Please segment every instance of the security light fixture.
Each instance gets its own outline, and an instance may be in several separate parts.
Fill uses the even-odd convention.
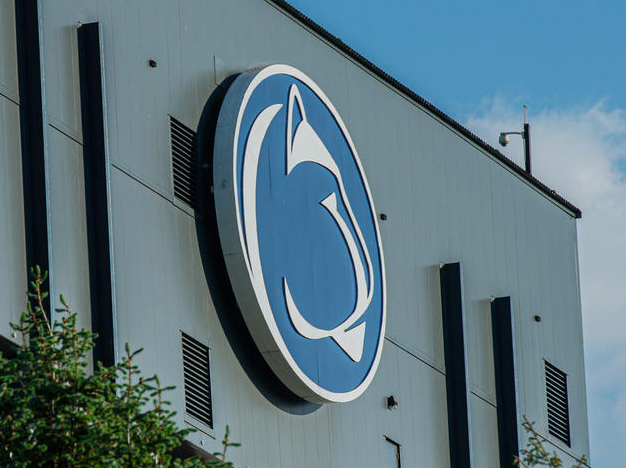
[[[525,159],[525,169],[528,174],[532,173],[531,172],[531,166],[530,143],[530,128],[527,117],[527,108],[524,104],[524,128],[522,132],[501,132],[499,138],[499,144],[504,147],[509,143],[509,135],[515,134],[516,135],[520,135],[524,141]]]
[[[521,135],[523,139],[525,136],[524,132],[501,132],[499,138],[499,142],[501,146],[505,147],[510,141],[508,135],[514,134]]]
[[[398,408],[398,402],[393,395],[392,395],[387,398],[387,405],[389,410],[394,410]]]
[[[507,133],[504,132],[500,133],[499,141],[500,145],[504,147],[508,144],[510,140],[508,136],[509,134],[514,133],[520,133],[518,132],[511,132]]]

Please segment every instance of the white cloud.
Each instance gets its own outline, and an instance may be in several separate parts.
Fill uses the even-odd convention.
[[[597,467],[612,467],[623,466],[623,445],[626,438],[626,371],[626,345],[610,345],[604,346],[594,346],[586,351],[587,394],[590,431],[592,466]]]
[[[560,110],[545,109],[538,112],[530,112],[533,175],[582,209],[583,217],[578,223],[579,255],[591,441],[591,453],[594,466],[618,466],[618,451],[626,437],[626,174],[622,171],[626,166],[626,113],[620,109],[611,109],[601,102],[591,107]],[[517,107],[506,103],[499,97],[486,102],[477,114],[469,118],[466,123],[469,128],[494,146],[498,146],[499,131],[520,131],[523,123],[521,105]],[[511,143],[502,151],[523,167],[522,138],[511,136]]]
[[[583,217],[578,223],[581,285],[586,345],[608,343],[617,344],[625,342],[626,331],[626,177],[619,169],[620,162],[626,162],[626,116],[622,110],[610,110],[600,103],[590,108],[561,111],[544,110],[530,117],[531,130],[532,168],[535,176],[582,209]],[[468,119],[467,126],[496,147],[499,131],[516,131],[522,128],[521,109],[504,105],[500,99],[495,99],[478,114]],[[523,166],[522,139],[512,136],[510,145],[503,149],[504,154]]]

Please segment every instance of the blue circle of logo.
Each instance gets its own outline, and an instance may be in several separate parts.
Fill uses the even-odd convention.
[[[313,81],[301,72],[285,65],[275,65],[241,75],[231,86],[220,113],[216,143],[214,179],[227,181],[223,195],[215,191],[218,222],[231,282],[250,331],[261,351],[277,374],[299,395],[313,401],[349,401],[362,393],[372,379],[380,358],[385,326],[385,291],[382,247],[371,196],[356,150],[344,124],[333,105]],[[224,236],[232,235],[235,219],[239,243],[225,242]]]

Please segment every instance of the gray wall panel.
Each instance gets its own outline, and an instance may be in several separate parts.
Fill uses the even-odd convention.
[[[0,194],[0,250],[3,254],[0,269],[0,334],[14,341],[9,322],[18,323],[21,311],[25,309],[27,282],[23,187],[22,182],[22,165],[20,133],[19,98],[14,0],[0,0],[0,7]]]
[[[207,312],[210,306],[208,292],[203,273],[193,219],[157,193],[148,189],[118,169],[113,168],[111,174],[112,209],[113,213],[114,262],[117,269],[115,284],[117,296],[117,354],[123,354],[125,343],[129,343],[132,349],[143,347],[147,350],[139,358],[148,373],[157,372],[164,382],[180,384],[182,380],[180,330],[212,347],[209,335]],[[182,392],[180,387],[174,397],[179,409],[182,402]],[[213,354],[215,365],[219,367],[219,359]],[[182,411],[178,419],[182,421]]]
[[[72,310],[78,314],[78,326],[91,329],[91,316],[86,212],[85,201],[85,183],[83,165],[83,147],[54,128],[49,127],[48,136],[49,165],[48,170],[50,205],[50,222],[49,233],[51,268],[51,291],[57,296],[51,298],[52,308],[62,307],[57,294],[63,294],[70,304]]]
[[[445,392],[445,377],[425,364],[391,343],[387,341],[380,368],[371,389],[367,391],[363,398],[368,401],[355,403],[360,407],[356,411],[373,414],[372,423],[367,426],[372,441],[363,446],[363,450],[367,455],[363,466],[384,466],[385,446],[383,436],[388,436],[402,446],[401,450],[403,466],[447,466],[449,462],[448,439]],[[386,408],[385,397],[393,394],[399,402],[399,409],[391,411]],[[374,444],[378,449],[372,454],[366,449]],[[353,431],[357,441],[362,437],[360,431]],[[354,427],[364,427],[361,421],[357,420]],[[373,463],[371,456],[378,455],[378,463]],[[427,425],[420,422],[428,421]]]
[[[15,18],[15,5],[14,0],[0,0],[0,93],[14,101],[19,103],[18,75],[16,39]]]
[[[22,181],[22,165],[19,120],[19,107],[4,96],[0,96],[0,252],[2,252],[2,262],[0,262],[0,334],[12,340],[12,331],[8,322],[18,323],[21,311],[25,309],[27,283],[24,208]]]
[[[107,96],[109,128],[114,141],[110,148],[112,162],[167,197],[171,197],[171,161],[169,151],[168,89],[169,84],[166,34],[161,26],[170,23],[171,16],[162,3],[144,2],[123,2],[112,5],[110,22],[104,29],[105,69],[108,84]],[[157,60],[157,68],[148,67],[149,59]]]
[[[497,417],[496,408],[475,395],[471,395],[470,400],[470,409],[471,421],[470,421],[472,440],[472,466],[484,468],[500,468],[498,442]]]
[[[224,13],[217,2],[205,2],[201,4],[194,2],[179,2],[179,29],[173,33],[178,49],[170,51],[174,60],[180,60],[180,70],[175,71],[177,88],[172,88],[172,108],[176,115],[180,115],[182,120],[193,128],[197,125],[203,106],[215,86],[214,63],[214,54],[220,55],[220,43],[228,42],[226,37],[221,34],[222,29],[209,26],[219,17],[219,21],[229,21],[221,14]]]
[[[44,47],[45,87],[47,119],[50,124],[77,140],[82,142],[81,110],[78,61],[77,36],[77,29],[79,22],[84,23],[94,21],[98,18],[96,3],[83,0],[72,4],[71,8],[67,8],[67,3],[62,0],[46,0],[41,3],[41,13],[44,27],[42,39]]]

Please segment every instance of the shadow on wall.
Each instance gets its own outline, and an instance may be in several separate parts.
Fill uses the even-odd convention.
[[[227,339],[237,359],[251,381],[266,399],[277,407],[290,414],[303,415],[312,413],[322,406],[302,399],[285,386],[273,372],[257,348],[238,307],[229,279],[220,244],[213,195],[209,189],[213,181],[213,149],[216,126],[220,108],[228,89],[238,75],[233,75],[222,82],[211,95],[206,103],[197,129],[198,141],[198,168],[197,174],[198,200],[198,208],[200,216],[196,216],[196,230],[205,277],[220,322]]]

